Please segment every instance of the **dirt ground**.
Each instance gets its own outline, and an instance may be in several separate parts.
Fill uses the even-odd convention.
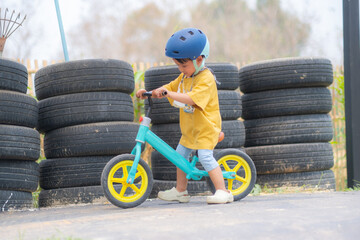
[[[359,239],[360,231],[360,191],[353,192],[328,192],[281,194],[270,194],[255,196],[249,196],[238,202],[222,205],[207,205],[205,196],[192,197],[190,203],[182,204],[155,199],[147,201],[136,208],[130,209],[120,209],[110,204],[100,204],[76,205],[52,208],[43,208],[39,210],[16,211],[0,213],[0,240],[54,239],[91,239],[95,240],[144,239],[248,239]]]

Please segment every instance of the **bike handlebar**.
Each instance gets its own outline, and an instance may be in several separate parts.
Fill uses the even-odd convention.
[[[145,92],[142,94],[143,96],[152,97],[152,91],[147,91],[149,92]],[[162,92],[162,96],[166,96],[167,95],[167,91],[163,91],[165,92]]]

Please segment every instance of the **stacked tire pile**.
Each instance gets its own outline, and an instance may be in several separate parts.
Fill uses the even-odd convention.
[[[256,166],[258,176],[257,181],[261,186],[278,187],[282,186],[297,187],[306,187],[324,189],[335,189],[334,173],[330,170],[334,164],[332,147],[329,141],[333,138],[332,122],[328,114],[332,108],[331,93],[327,88],[333,81],[332,63],[328,59],[312,58],[286,58],[259,62],[245,66],[240,69],[240,89],[244,93],[242,97],[243,105],[243,115],[246,132],[246,140],[245,145],[247,154],[252,158]]]
[[[40,162],[40,186],[42,190],[39,196],[39,206],[42,207],[60,204],[81,203],[89,203],[103,200],[103,193],[100,183],[101,173],[106,163],[113,157],[119,154],[132,152],[139,124],[133,123],[134,114],[133,103],[130,94],[134,89],[134,76],[131,64],[118,60],[90,59],[56,64],[40,69],[36,74],[35,78],[36,94],[39,100],[39,115],[38,128],[44,135],[44,150],[47,160]]]
[[[34,161],[38,160],[40,153],[40,134],[34,129],[37,125],[38,113],[38,107],[37,102],[33,97],[26,95],[28,80],[28,75],[26,67],[19,63],[3,59],[0,59],[0,211],[6,211],[10,209],[16,209],[31,208],[33,204],[32,192],[36,191],[38,187],[39,175],[39,165]]]
[[[242,121],[237,120],[242,115],[242,106],[240,93],[234,90],[238,88],[238,69],[235,65],[226,63],[210,63],[206,66],[211,69],[216,76],[218,83],[218,92],[220,108],[220,112],[222,117],[222,130],[225,134],[225,139],[216,146],[215,153],[217,149],[232,148],[243,148],[245,141],[245,129]],[[152,131],[156,134],[168,144],[175,149],[177,146],[181,137],[181,133],[179,125],[179,109],[171,106],[167,99],[154,99],[153,104],[151,117],[152,121]],[[155,150],[151,155],[151,166],[154,178],[154,185],[151,197],[156,197],[158,191],[173,188],[176,184],[176,166]],[[145,72],[145,89],[152,90],[164,85],[177,78],[180,73],[177,66],[163,66],[151,68]],[[204,181],[189,181],[188,188],[189,194],[196,194],[208,191],[208,187],[204,178]],[[196,163],[199,169],[203,169],[200,163]],[[148,107],[146,104],[146,111]]]

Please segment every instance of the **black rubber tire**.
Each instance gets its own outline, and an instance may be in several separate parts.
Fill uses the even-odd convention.
[[[241,117],[242,115],[243,107],[242,102],[242,98],[240,94],[240,92],[228,90],[222,90],[218,91],[219,102],[220,112],[222,120],[235,120]]]
[[[251,177],[250,182],[246,189],[240,193],[235,194],[233,191],[234,201],[238,201],[244,198],[251,192],[255,185],[256,181],[256,177],[257,175],[255,166],[251,158],[244,152],[237,149],[232,149],[228,148],[230,149],[223,149],[223,150],[219,152],[214,156],[217,161],[221,161],[221,158],[225,157],[229,155],[234,155],[238,156],[244,160],[250,169],[251,173]],[[216,190],[214,185],[210,178],[206,178],[206,181],[208,185],[211,192],[215,193]],[[237,175],[243,177],[245,172],[242,168],[237,171]],[[224,178],[226,188],[228,188],[228,180]],[[219,163],[222,171],[226,171],[223,165]],[[231,162],[228,163],[229,167],[231,168],[235,167],[237,163],[235,163],[235,166],[231,166]]]
[[[41,190],[39,197],[39,207],[48,207],[61,206],[71,204],[77,204],[100,203],[106,203],[107,201],[105,197],[104,198],[104,193],[102,188],[99,184],[99,186],[90,186],[82,187],[66,188],[46,190]]]
[[[134,111],[132,99],[128,94],[119,92],[88,92],[86,93],[82,93],[63,95],[49,98],[39,101],[39,119],[38,128],[40,132],[47,132],[59,128],[89,123],[117,121],[134,121]]]
[[[179,109],[175,107],[171,106],[171,105],[167,99],[168,98],[164,98],[160,99],[153,99],[153,105],[151,111],[150,117],[152,121],[153,124],[160,124],[175,123],[179,123]],[[147,112],[149,107],[147,100],[145,103],[145,112]]]
[[[28,209],[33,207],[33,200],[32,193],[28,192],[17,191],[9,190],[0,190],[0,212],[7,211]]]
[[[43,160],[40,164],[40,187],[43,189],[49,189],[66,188],[73,187],[92,186],[101,184],[100,180],[101,174],[107,162],[108,162],[115,156],[88,156],[90,157],[67,158],[63,158]]]
[[[207,183],[204,181],[189,181],[188,183],[187,190],[189,195],[208,195],[210,194]],[[158,194],[159,191],[163,191],[168,190],[174,187],[176,187],[176,181],[158,180],[154,180],[154,183],[152,191],[149,197],[150,198],[157,198]]]
[[[0,89],[5,90],[15,91],[17,92],[24,93],[24,95],[27,91],[28,81],[28,75],[27,68],[23,65],[19,63],[1,58],[0,61]]]
[[[239,86],[238,69],[235,64],[225,63],[209,63],[205,65],[212,70],[216,76],[217,81],[221,83],[217,85],[218,90],[236,90]],[[171,65],[167,66],[154,67],[149,69],[145,72],[145,88],[148,90],[152,90],[162,86],[176,79],[181,73],[176,65]]]
[[[22,93],[11,91],[0,90],[0,124],[5,124],[23,126],[34,128],[36,127],[38,119],[38,104],[36,100],[32,97]]]
[[[268,90],[288,88],[315,87],[325,87],[330,86],[333,81],[333,70],[330,60],[321,58],[285,58],[281,59],[275,59],[253,63],[240,68],[239,72],[240,80],[240,88],[243,93],[247,93]]]
[[[40,155],[40,134],[34,129],[26,127],[19,126],[5,125],[0,125],[0,159],[28,160],[34,161],[38,159]]]
[[[109,161],[104,168],[104,169],[101,176],[101,185],[102,185],[105,196],[112,204],[118,207],[125,208],[132,208],[137,206],[141,204],[149,197],[153,187],[153,176],[149,166],[148,165],[144,160],[140,159],[139,164],[145,171],[148,183],[147,189],[146,190],[140,198],[134,201],[130,202],[123,202],[115,198],[111,193],[109,189],[108,182],[108,177],[113,167],[120,162],[129,160],[134,161],[136,155],[124,154],[116,157]]]
[[[332,107],[332,99],[330,91],[324,87],[317,88],[299,88],[275,90],[244,94],[242,99],[244,108],[242,117],[245,119],[252,119],[269,117],[293,115],[312,114],[325,114],[330,112]]]
[[[220,112],[222,120],[235,120],[241,117],[242,113],[242,107],[241,96],[239,92],[226,90],[220,90],[218,92]],[[179,123],[179,109],[172,106],[166,98],[161,99],[153,99],[153,105],[151,114],[152,124]],[[149,110],[148,109],[148,104],[146,101],[145,107],[145,111]]]
[[[149,68],[149,69],[145,71],[144,79],[145,85],[145,89],[149,90],[150,91],[157,88],[169,83],[170,82],[176,79],[180,74],[181,73],[176,65],[169,65],[167,66],[161,66]]]
[[[334,160],[332,147],[330,143],[300,143],[298,144],[270,145],[268,146],[252,147],[246,148],[247,154],[253,159],[258,174],[267,174],[288,173],[299,172],[318,171],[331,169],[334,164]]]
[[[245,140],[245,130],[243,122],[238,120],[234,120],[230,121],[222,121],[222,130],[225,135],[225,139],[221,142],[217,144],[216,148],[239,148],[244,146]],[[170,123],[168,124],[160,124],[152,126],[151,130],[163,140],[173,148],[176,149],[182,135],[181,132],[180,127],[178,123]]]
[[[266,118],[244,121],[246,132],[246,138],[245,147],[282,144],[299,143],[324,142],[328,142],[332,139],[333,135],[332,121],[328,114],[312,114],[308,115],[302,115],[286,116]]]
[[[38,163],[30,161],[12,160],[0,160],[0,189],[5,190],[13,190],[18,191],[33,192],[37,190],[39,179],[39,167]]]
[[[224,140],[217,144],[215,148],[221,149],[230,148],[240,148],[244,146],[245,142],[245,129],[243,121],[237,120],[230,120],[228,121],[222,121],[222,129],[220,129],[224,132],[225,136]]]
[[[97,156],[116,155],[131,152],[135,145],[135,139],[139,128],[139,124],[130,122],[104,122],[100,123],[95,123],[79,125],[56,129],[47,133],[44,138],[44,150],[46,158],[80,157],[83,156]]]
[[[239,81],[238,74],[239,70],[236,65],[229,63],[209,63],[205,65],[212,70],[215,73],[216,79],[220,84],[217,84],[218,91],[219,90],[234,90],[238,88],[239,86]]]
[[[301,187],[306,189],[310,188],[312,189],[314,188],[324,190],[335,190],[336,186],[335,185],[335,180],[334,173],[330,170],[323,171],[306,172],[294,173],[273,174],[261,175],[257,175],[257,183],[262,187],[266,186],[271,188],[284,187]]]
[[[39,100],[55,96],[74,93],[98,91],[108,91],[130,93],[134,92],[134,85],[135,87],[133,69],[129,63],[120,60],[108,59],[88,59],[84,60],[72,61],[50,65],[39,70],[35,76],[35,85],[36,95]]]

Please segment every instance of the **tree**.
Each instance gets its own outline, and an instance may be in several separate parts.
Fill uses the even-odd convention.
[[[137,61],[151,62],[156,61],[170,61],[163,55],[166,42],[173,32],[184,27],[196,27],[202,29],[207,35],[210,41],[210,61],[243,62],[249,62],[265,59],[299,55],[309,35],[310,28],[308,24],[281,9],[280,0],[258,0],[255,8],[250,8],[245,0],[197,0],[190,1],[186,0],[182,8],[176,8],[173,1],[162,1],[160,6],[159,2],[149,1],[143,2],[142,7],[138,7],[124,13],[129,6],[123,3],[122,8],[117,2],[112,5],[111,10],[99,13],[99,4],[94,1],[89,9],[93,9],[93,11],[70,36],[71,45],[79,57],[104,57],[119,58],[130,62]],[[100,6],[109,6],[110,2],[106,0]]]
[[[308,24],[304,23],[295,17],[285,12],[281,9],[279,0],[258,0],[256,9],[250,9],[244,0],[219,0],[209,2],[203,1],[194,9],[192,16],[192,21],[207,34],[210,40],[212,58],[216,61],[249,62],[266,59],[290,56],[298,56],[308,37],[310,29]]]

